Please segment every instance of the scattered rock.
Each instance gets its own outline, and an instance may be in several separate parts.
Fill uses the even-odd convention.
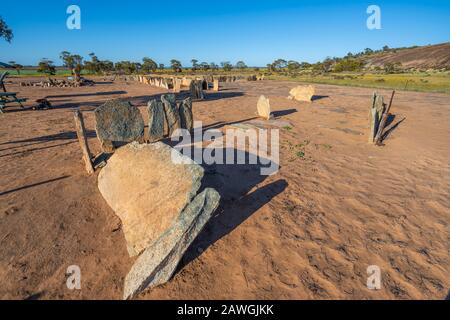
[[[304,101],[311,102],[313,97],[315,93],[315,89],[313,85],[308,85],[306,86],[298,86],[294,88],[290,91],[290,96],[294,99],[298,101]]]
[[[268,98],[267,98],[263,95],[261,95],[258,101],[257,106],[258,115],[263,118],[267,120],[271,119],[270,118],[271,111],[270,110],[270,103]]]

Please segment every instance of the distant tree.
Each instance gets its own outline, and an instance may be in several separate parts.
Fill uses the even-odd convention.
[[[114,64],[112,61],[106,60],[101,60],[103,61],[99,61],[99,68],[98,68],[103,74],[107,74],[113,71],[114,71]]]
[[[299,70],[301,66],[299,65],[301,64],[296,61],[290,60],[292,61],[288,61],[287,66],[289,72],[291,73],[295,72]]]
[[[200,66],[203,71],[207,71],[211,68],[210,67],[209,63],[205,62],[202,62],[200,65]]]
[[[273,63],[271,64],[267,64],[266,66],[268,70],[268,71],[272,72],[275,71],[275,67]]]
[[[373,50],[369,48],[365,48],[364,50],[364,54],[369,55],[373,53]]]
[[[337,72],[350,71],[359,71],[363,68],[364,64],[360,59],[357,59],[349,58],[347,59],[343,59],[339,61],[334,65],[333,70],[333,71]]]
[[[238,61],[235,66],[238,69],[242,70],[247,68],[247,64],[246,66],[245,62],[241,61]]]
[[[162,63],[160,63],[159,66],[159,68],[161,71],[165,69],[165,65]]]
[[[222,69],[227,72],[232,70],[233,67],[231,63],[227,61],[223,62],[221,62]]]
[[[216,63],[212,62],[210,64],[210,69],[213,70],[218,70],[219,68],[219,67]]]
[[[60,59],[63,61],[63,65],[71,70],[71,74],[75,77],[75,81],[79,81],[81,77],[81,72],[83,68],[83,58],[79,55],[75,54],[71,54],[71,53],[67,51],[63,51],[60,55]]]
[[[301,62],[300,65],[301,69],[306,69],[311,67],[311,64],[307,62]]]
[[[287,67],[287,61],[283,59],[276,59],[272,64],[274,72],[276,70],[281,71],[282,69]]]
[[[4,38],[7,42],[11,42],[12,38],[13,38],[13,34],[12,30],[8,27],[5,21],[0,17],[0,38]]]
[[[389,46],[385,45],[386,46],[383,46],[382,50],[384,51],[388,51],[390,49]]]
[[[44,73],[50,76],[51,75],[55,75],[56,73],[56,69],[53,64],[53,61],[43,58],[39,63],[37,72],[42,73]]]
[[[116,62],[115,67],[116,71],[123,74],[131,74],[136,73],[139,69],[140,64],[128,61],[118,61],[120,62]]]
[[[147,57],[144,57],[143,59],[142,70],[147,73],[154,72],[156,71],[158,67],[157,63],[153,60]]]
[[[194,59],[191,60],[192,66],[192,70],[194,71],[198,70],[198,60]]]
[[[20,70],[23,69],[23,65],[19,64],[18,64],[14,61],[9,61],[9,63],[16,71],[19,76],[20,74]]]
[[[181,62],[175,59],[172,59],[170,62],[172,70],[175,72],[181,72],[182,70],[182,66]]]
[[[388,74],[397,73],[402,65],[400,62],[391,63],[393,62],[389,62],[384,64],[384,72]]]

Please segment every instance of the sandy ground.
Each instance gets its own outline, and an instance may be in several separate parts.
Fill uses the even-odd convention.
[[[205,101],[194,103],[194,117],[206,124],[220,128],[255,117],[256,102],[260,94],[268,96],[277,119],[291,123],[292,127],[280,129],[280,171],[271,177],[260,176],[258,165],[218,166],[208,173],[205,181],[218,189],[222,196],[221,204],[216,214],[186,254],[175,276],[169,283],[139,295],[145,299],[445,299],[449,292],[450,152],[450,95],[441,94],[398,92],[392,108],[393,118],[390,133],[382,148],[367,144],[368,110],[372,89],[316,85],[318,97],[311,104],[285,99],[295,83],[263,81],[226,84],[220,93],[209,92]],[[163,90],[136,83],[100,82],[95,86],[75,89],[19,87],[15,78],[6,87],[29,99],[26,107],[31,106],[36,99],[48,96],[55,108],[47,111],[35,111],[13,107],[0,117],[2,125],[0,129],[0,299],[121,299],[124,276],[134,261],[128,257],[120,221],[102,198],[96,186],[97,173],[90,177],[85,173],[73,123],[73,109],[80,107],[84,112],[91,148],[96,154],[101,150],[95,134],[93,110],[109,98],[128,98],[145,113],[145,106],[150,97],[162,94]],[[71,265],[80,265],[83,289],[71,291],[66,288],[66,268]],[[381,267],[382,289],[377,291],[366,289],[367,268],[370,264]],[[380,91],[388,98],[390,91]]]

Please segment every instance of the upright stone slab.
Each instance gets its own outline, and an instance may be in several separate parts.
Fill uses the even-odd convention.
[[[207,90],[209,89],[209,85],[207,80],[205,79],[201,81],[202,90]]]
[[[129,142],[142,139],[144,132],[144,122],[141,114],[137,107],[133,106],[130,102],[126,102],[121,100],[110,100],[95,110],[96,128],[97,136],[101,142],[105,152],[111,152],[110,148],[115,146],[118,143]]]
[[[270,105],[270,101],[263,95],[261,95],[257,103],[257,107],[258,115],[263,118],[269,121],[271,112]]]
[[[218,206],[220,200],[220,196],[214,189],[206,188],[203,192],[196,197],[183,211],[174,225],[167,231],[151,246],[146,249],[138,258],[125,278],[124,289],[124,299],[131,298],[143,290],[163,284],[170,280],[184,254],[189,247],[207,223]]]
[[[204,98],[204,96],[202,86],[202,82],[197,80],[195,80],[191,82],[190,87],[190,91],[192,100],[203,100]]]
[[[167,123],[169,131],[169,137],[171,137],[174,131],[177,129],[181,128],[181,121],[177,104],[176,103],[176,98],[174,94],[166,94],[161,96],[161,100],[164,106],[164,110]]]
[[[220,80],[216,79],[213,81],[213,91],[218,92],[219,90],[219,81]]]
[[[181,79],[178,78],[174,78],[174,92],[179,93],[181,90]]]
[[[186,98],[186,99],[180,102],[179,105],[179,109],[181,124],[181,128],[186,129],[190,131],[193,130],[193,120],[192,103],[192,99],[190,98]]]
[[[298,86],[294,88],[290,91],[290,96],[294,99],[298,101],[304,101],[311,102],[313,97],[315,93],[315,87],[311,85],[306,85],[308,86]]]
[[[149,140],[152,142],[162,139],[164,136],[164,129],[165,115],[163,103],[155,99],[148,102],[148,106],[149,124],[148,123],[149,131]]]

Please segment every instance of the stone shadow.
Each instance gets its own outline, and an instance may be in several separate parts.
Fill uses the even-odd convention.
[[[226,235],[230,233],[250,217],[273,198],[283,192],[286,188],[288,184],[285,180],[278,180],[261,187],[251,192],[250,191],[266,180],[267,176],[261,174],[261,169],[270,165],[262,165],[262,163],[267,163],[267,160],[258,158],[257,164],[249,164],[250,153],[244,152],[246,163],[247,164],[201,164],[205,171],[200,192],[206,188],[214,188],[220,194],[221,198],[219,206],[210,220],[202,231],[194,241],[186,252],[177,269],[177,272],[196,258],[209,247]],[[236,157],[237,149],[223,149],[223,163],[225,162],[227,152],[234,152]],[[191,148],[191,156],[200,149]]]

